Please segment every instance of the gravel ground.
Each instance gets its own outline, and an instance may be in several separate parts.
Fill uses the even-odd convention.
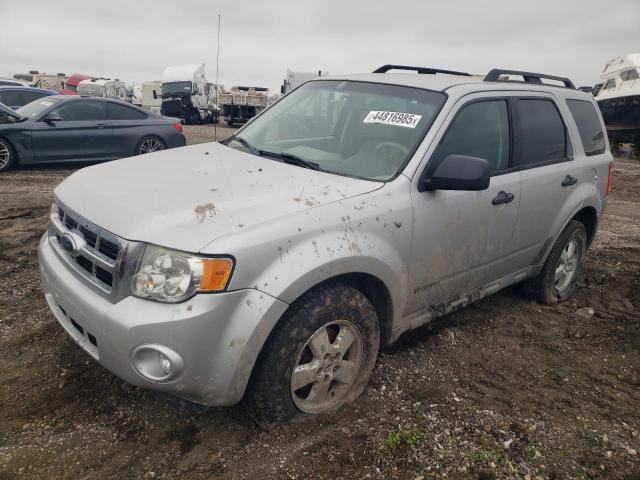
[[[304,479],[370,478],[375,479],[492,478],[553,479],[571,478],[640,479],[640,163],[618,161],[612,200],[596,241],[587,257],[584,275],[576,298],[560,306],[543,306],[524,299],[514,287],[403,337],[398,344],[381,355],[365,395],[335,415],[314,423],[282,426],[266,431],[253,424],[239,407],[189,410],[165,402],[151,393],[125,384],[88,358],[61,329],[48,310],[39,288],[36,257],[37,241],[44,230],[53,188],[75,170],[69,167],[22,169],[0,175],[0,359],[0,479],[30,478],[119,479],[157,478]],[[190,143],[213,140],[213,126],[185,127]],[[231,131],[220,127],[218,137],[226,137]]]

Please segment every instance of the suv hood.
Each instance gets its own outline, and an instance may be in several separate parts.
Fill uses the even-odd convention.
[[[55,189],[55,195],[60,202],[93,223],[123,238],[134,241],[142,241],[190,252],[198,252],[216,238],[297,212],[372,191],[382,187],[382,183],[355,179],[311,170],[248,154],[217,143],[208,143],[129,158],[82,169],[70,176]]]

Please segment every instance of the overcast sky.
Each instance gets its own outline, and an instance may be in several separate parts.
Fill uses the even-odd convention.
[[[568,76],[580,85],[594,85],[607,59],[620,55],[640,51],[640,0],[618,0],[607,2],[584,0],[489,1],[475,0],[392,0],[320,0],[236,1],[190,0],[109,0],[57,1],[0,0],[0,76],[36,69],[50,73],[82,73],[136,82],[160,79],[165,66],[177,64],[205,62],[208,80],[215,81],[217,15],[222,13],[220,68],[220,82],[228,87],[237,84],[265,86],[278,91],[287,68],[299,71],[327,70],[331,73],[368,72],[385,63],[429,66],[483,73],[494,67],[521,69]]]

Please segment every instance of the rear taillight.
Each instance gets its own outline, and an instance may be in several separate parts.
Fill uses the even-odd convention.
[[[614,168],[614,163],[610,162],[608,166],[608,176],[605,196],[607,196],[611,193],[612,187],[613,176]]]
[[[183,127],[181,123],[177,123],[176,122],[175,127],[178,132],[183,132]]]

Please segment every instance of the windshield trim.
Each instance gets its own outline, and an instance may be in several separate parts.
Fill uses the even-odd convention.
[[[404,162],[396,171],[392,176],[386,179],[377,179],[323,169],[321,172],[340,176],[373,182],[384,183],[388,183],[393,181],[404,172],[407,166],[411,161],[416,153],[422,145],[431,128],[441,113],[450,96],[444,91],[405,85],[395,83],[357,80],[350,80],[346,78],[328,78],[326,77],[309,80],[299,85],[270,105],[248,121],[248,122],[231,135],[234,136],[239,134],[256,119],[262,115],[278,103],[281,99],[305,85],[312,82],[345,81],[354,83],[380,85],[385,85],[409,88],[419,90],[441,94],[444,100],[439,108],[435,111],[429,124],[422,135],[406,157]],[[229,139],[228,138],[217,142],[227,146],[224,142]]]

